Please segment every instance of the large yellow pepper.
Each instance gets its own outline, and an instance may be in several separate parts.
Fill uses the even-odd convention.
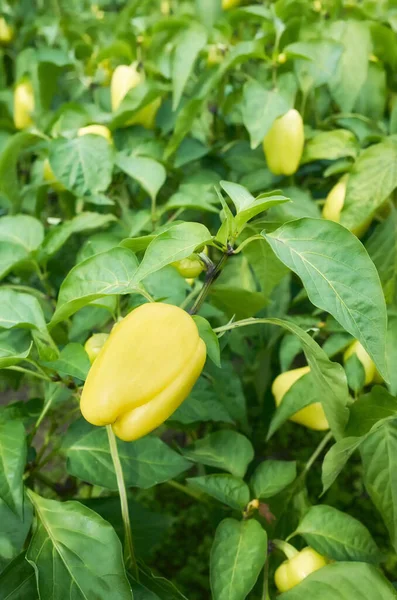
[[[29,80],[23,80],[15,86],[14,97],[14,124],[17,129],[24,129],[33,125],[32,114],[35,108],[34,93],[32,85]]]
[[[13,39],[14,37],[14,28],[10,25],[7,22],[4,18],[5,17],[0,17],[0,44],[5,45],[9,44]]]
[[[179,307],[162,303],[148,303],[137,308],[115,326],[92,366],[84,386],[81,399],[81,411],[86,420],[95,425],[103,425],[112,424],[115,434],[124,441],[135,440],[147,434],[163,423],[178,407],[188,395],[203,369],[206,357],[206,347],[191,316]]]
[[[263,146],[268,167],[275,175],[292,175],[297,171],[302,155],[304,144],[304,129],[302,117],[297,110],[291,109],[281,117],[276,119],[264,139]]]
[[[324,204],[322,214],[323,218],[339,223],[342,211],[344,206],[348,179],[348,175],[344,175],[335,185],[330,191]],[[359,226],[351,229],[351,232],[358,237],[361,237],[367,230],[372,220],[371,216]]]
[[[304,579],[312,573],[327,565],[326,559],[312,548],[311,547],[307,547],[299,552],[295,550],[295,554],[281,564],[276,571],[274,578],[277,589],[281,592],[285,592],[291,589],[300,583]]]
[[[113,74],[111,82],[111,100],[112,110],[115,111],[118,109],[129,90],[134,88],[144,81],[145,77],[143,72],[138,71],[136,63],[129,66],[125,65],[121,65],[116,68]],[[148,129],[154,128],[156,115],[161,104],[161,98],[157,98],[138,111],[125,125],[139,124]]]
[[[316,402],[300,410],[291,416],[289,420],[300,424],[310,429],[324,431],[329,429],[329,425],[322,406],[320,402]],[[280,405],[284,396],[297,380],[302,377],[310,371],[310,367],[306,367],[290,370],[279,375],[274,381],[272,387],[272,392],[275,398],[276,406]]]
[[[360,342],[356,340],[348,347],[344,354],[344,361],[345,363],[352,355],[356,355],[357,359],[361,362],[365,375],[364,385],[368,385],[375,380],[379,382],[376,366],[369,355]]]
[[[106,126],[98,124],[93,124],[80,128],[77,133],[78,137],[91,134],[92,135],[98,135],[103,137],[111,142],[112,140],[112,136],[110,130]]]

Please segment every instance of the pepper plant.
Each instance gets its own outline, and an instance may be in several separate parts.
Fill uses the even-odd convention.
[[[0,542],[0,600],[187,600],[308,600],[397,599],[397,218],[395,198],[397,183],[397,22],[393,0],[117,0],[3,1],[0,6]]]

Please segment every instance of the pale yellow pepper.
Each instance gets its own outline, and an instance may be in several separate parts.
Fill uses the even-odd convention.
[[[98,124],[92,124],[87,126],[80,128],[77,133],[78,136],[91,135],[98,135],[103,137],[111,142],[112,140],[112,135],[110,131],[106,126]]]
[[[299,166],[303,151],[304,143],[304,127],[302,118],[299,112],[295,109],[291,109],[282,116],[276,119],[264,139],[263,144],[264,151],[268,167],[273,174],[280,175],[291,175],[295,173]]]
[[[379,383],[379,378],[376,367],[374,363],[369,355],[360,342],[356,340],[347,348],[344,354],[344,363],[353,355],[357,355],[356,356],[362,365],[365,375],[365,379],[364,384],[368,385],[375,380]]]
[[[21,130],[30,127],[33,123],[32,114],[35,108],[34,92],[32,84],[29,80],[26,79],[19,82],[16,86],[14,92],[14,123],[16,128]]]

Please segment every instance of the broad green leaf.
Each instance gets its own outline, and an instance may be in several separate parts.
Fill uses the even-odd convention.
[[[51,168],[57,180],[63,184],[70,191],[79,196],[85,196],[94,195],[107,189],[111,181],[113,165],[113,147],[103,136],[93,135],[85,135],[69,139],[59,138],[51,141],[49,159]]]
[[[44,362],[43,364],[49,368],[54,370],[62,376],[69,376],[77,378],[85,382],[86,378],[91,365],[87,354],[82,345],[77,343],[68,343],[61,351],[57,360],[50,362]]]
[[[71,235],[78,233],[85,232],[105,227],[116,220],[113,214],[102,214],[91,212],[83,212],[72,219],[52,228],[47,235],[40,250],[40,258],[47,259],[52,256],[64,245]]]
[[[172,107],[174,111],[177,108],[188,80],[200,51],[203,49],[207,41],[207,33],[204,27],[193,21],[190,25],[180,33],[176,39],[176,44],[173,52],[172,65],[172,80],[173,94]]]
[[[349,175],[347,185],[345,202],[341,214],[341,223],[346,227],[351,228],[360,225],[374,213],[385,201],[397,186],[397,171],[395,167],[397,159],[397,139],[390,137],[365,149],[355,163]]]
[[[222,9],[221,0],[195,0],[195,8],[198,16],[201,21],[205,24],[208,29],[212,29],[212,27],[216,21],[218,17],[222,14]]]
[[[236,510],[243,510],[248,503],[250,498],[250,493],[248,487],[241,478],[233,475],[225,474],[214,474],[185,479],[187,483],[194,489],[205,493]]]
[[[169,421],[179,423],[186,425],[210,421],[217,422],[234,424],[234,420],[214,389],[205,379],[200,378],[192,391],[188,397],[178,408],[169,419]],[[221,373],[222,369],[217,371]]]
[[[217,399],[221,402],[234,421],[240,424],[241,428],[247,430],[247,404],[241,377],[236,371],[235,366],[232,362],[228,362],[223,359],[221,370],[217,369],[210,364],[206,365],[206,370],[211,377],[211,387],[214,391]]]
[[[160,227],[153,232],[148,234],[137,237],[132,237],[124,239],[120,242],[120,246],[128,248],[134,252],[146,250],[150,243],[157,237],[162,233],[167,231],[175,226],[184,223],[181,221],[174,221]]]
[[[0,497],[15,514],[22,518],[23,510],[23,473],[25,468],[27,452],[25,429],[21,421],[0,421]]]
[[[368,253],[375,265],[378,271],[387,304],[392,304],[397,295],[397,211],[392,207],[389,216],[381,223],[377,226],[365,245]]]
[[[88,238],[80,249],[77,255],[76,260],[76,264],[103,252],[105,252],[119,245],[120,239],[118,236],[111,233],[102,232],[93,235]]]
[[[279,600],[305,600],[321,598],[321,600],[351,600],[360,598],[364,600],[393,600],[397,599],[397,594],[391,583],[387,580],[377,568],[369,564],[357,562],[337,562],[317,570],[295,587],[279,596]]]
[[[41,598],[52,600],[71,598],[88,599],[94,597],[100,599],[111,598],[115,600],[132,600],[133,596],[126,577],[123,561],[121,544],[112,526],[97,514],[80,503],[72,501],[62,502],[45,499],[30,491],[29,495],[35,508],[36,517],[32,538],[26,554],[27,559],[35,569],[38,589]]]
[[[244,477],[248,466],[254,457],[254,452],[251,442],[244,436],[232,430],[225,430],[209,434],[208,436],[198,440],[192,445],[182,449],[182,453],[187,459],[197,463],[206,465],[229,471],[233,475],[237,477]]]
[[[283,193],[290,198],[291,202],[278,205],[270,209],[266,217],[271,221],[279,222],[281,224],[288,221],[305,217],[310,217],[319,218],[321,215],[319,208],[317,204],[311,195],[310,191],[295,187],[283,187]]]
[[[22,187],[18,177],[18,173],[17,169],[20,156],[22,152],[38,142],[42,141],[42,137],[36,134],[22,131],[10,137],[2,150],[0,157],[0,192],[2,196],[6,198],[9,204],[13,209],[14,212],[18,212],[22,202]]]
[[[67,457],[67,468],[69,473],[85,481],[117,491],[117,483],[105,428],[93,427],[81,419],[71,426],[63,441],[63,448]],[[132,443],[118,441],[118,448],[124,476],[127,485],[146,489],[175,477],[191,466],[189,462],[161,441],[158,437],[147,436]]]
[[[3,279],[15,267],[24,261],[28,260],[29,256],[26,252],[22,246],[8,242],[4,242],[0,241],[0,279]]]
[[[322,465],[322,474],[323,494],[329,489],[336,479],[353,453],[358,449],[363,440],[363,437],[352,436],[354,437],[346,437],[339,440],[332,446],[325,456]]]
[[[244,600],[256,583],[267,557],[267,535],[258,522],[253,519],[239,522],[233,519],[225,519],[218,526],[211,551],[210,562],[210,577],[213,600]]]
[[[296,461],[266,460],[258,465],[253,474],[250,483],[256,498],[262,498],[264,499],[273,497],[293,482],[296,477]]]
[[[134,594],[134,600],[188,600],[174,585],[173,583],[161,576],[159,576],[151,571],[147,566],[142,564],[138,564],[139,572],[139,584],[132,578],[131,574],[128,574]]]
[[[397,401],[395,397],[389,394],[387,390],[383,387],[375,385],[369,393],[362,396],[355,402],[351,405],[349,419],[346,429],[346,436],[362,436],[369,432],[375,424],[384,419],[388,419],[397,417]]]
[[[368,63],[368,56],[371,51],[371,42],[368,22],[350,19],[345,20],[336,21],[329,27],[328,36],[344,46],[343,53],[338,63],[336,68],[327,82],[334,100],[338,105],[342,112],[348,113],[352,111],[362,87],[367,77]]]
[[[299,524],[294,534],[303,536],[307,544],[323,555],[330,559],[338,561],[351,561],[377,563],[381,560],[381,554],[368,529],[359,521],[348,514],[328,505],[317,505],[310,508]]]
[[[267,303],[267,299],[262,292],[252,291],[236,286],[220,283],[216,283],[210,290],[210,297],[213,303],[224,312],[229,319],[233,318],[240,319],[251,317],[259,312]]]
[[[218,208],[216,205],[220,203],[215,190],[214,183],[210,178],[209,183],[191,183],[187,182],[180,185],[176,193],[172,195],[164,206],[164,210],[175,210],[179,208],[194,209],[215,213],[218,213]]]
[[[137,181],[154,201],[159,191],[166,179],[166,171],[162,164],[151,158],[136,156],[127,156],[123,154],[118,154],[116,158],[116,165],[125,173]]]
[[[255,148],[260,144],[271,127],[275,119],[286,113],[291,107],[285,97],[278,90],[268,90],[261,85],[258,81],[251,80],[244,84],[243,93],[242,115],[244,124],[250,135],[251,148]]]
[[[301,162],[303,164],[318,160],[336,160],[343,157],[350,157],[355,158],[359,150],[357,139],[351,131],[343,129],[336,129],[331,131],[321,132],[310,138],[305,147]]]
[[[210,324],[207,320],[200,316],[194,314],[193,319],[197,326],[200,336],[206,344],[207,352],[208,357],[213,361],[216,366],[221,367],[220,356],[220,352],[219,341]]]
[[[94,256],[76,265],[68,274],[62,283],[58,297],[57,307],[51,321],[51,326],[67,318],[81,308],[96,299],[109,295],[133,293],[137,288],[135,276],[137,268],[137,260],[134,254],[126,248],[117,247],[105,252]]]
[[[23,507],[23,515],[17,515],[8,507],[6,503],[0,500],[0,516],[1,522],[0,551],[0,572],[6,567],[8,563],[18,555],[23,549],[31,528],[33,516],[32,504],[25,497]],[[3,590],[1,576],[0,577],[0,598],[2,598],[1,594]]]
[[[38,595],[35,575],[35,571],[25,558],[25,551],[10,562],[4,570],[0,574],[0,596],[1,600],[24,600],[22,599],[38,600]]]
[[[364,472],[364,480],[365,486],[374,504],[380,513],[389,532],[392,544],[395,549],[397,548],[397,477],[395,459],[397,448],[397,421],[389,422],[384,423],[370,435],[369,435],[360,448]]]
[[[387,319],[385,301],[376,269],[362,245],[356,237],[339,224],[324,220],[305,218],[285,224],[271,234],[262,233],[280,259],[301,278],[311,302],[320,309],[328,311],[349,333],[359,340],[373,359],[384,379],[388,379],[385,352],[385,340]]]
[[[294,62],[295,66],[295,70],[301,89],[306,93],[313,87],[318,87],[328,83],[331,77],[335,72],[343,50],[342,44],[328,39],[315,39],[311,40],[297,42],[286,46],[283,51],[288,55],[291,54],[296,57]]]
[[[0,368],[4,368],[21,362],[23,359],[28,357],[32,346],[32,342],[29,333],[23,330],[13,329],[0,332]]]
[[[397,364],[397,314],[390,314],[388,321],[388,327],[386,339],[386,357],[389,371],[390,375],[390,382],[388,385],[390,391],[395,397],[397,394],[397,369],[393,366]]]
[[[42,242],[44,237],[44,228],[40,221],[28,215],[21,215],[9,216],[4,216],[0,218],[0,242],[7,242],[23,248],[27,255],[38,248]]]
[[[7,329],[16,327],[35,328],[41,331],[46,331],[46,325],[42,309],[37,299],[33,296],[29,294],[14,291],[10,289],[4,288],[0,290],[0,327]]]
[[[143,259],[134,277],[135,282],[139,282],[148,275],[156,271],[173,262],[187,257],[194,252],[197,247],[202,246],[211,240],[211,235],[207,228],[201,223],[194,223],[186,222],[175,226],[162,233],[150,242]]]

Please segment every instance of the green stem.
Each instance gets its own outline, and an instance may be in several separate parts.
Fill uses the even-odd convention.
[[[133,569],[136,580],[139,581],[139,574],[134,552],[131,529],[127,496],[125,483],[122,468],[118,451],[116,439],[111,425],[107,425],[106,427],[111,455],[115,471],[120,499],[121,510],[124,527],[125,538],[124,543],[124,556],[126,567]]]
[[[180,308],[185,309],[190,303],[199,293],[202,288],[195,282],[193,288],[186,297],[180,305]]]
[[[193,498],[202,502],[207,502],[202,495],[198,493],[186,486],[180,483],[173,480],[168,480],[170,481],[165,482],[166,484],[183,493],[192,497]]]
[[[224,253],[219,261],[215,267],[207,272],[206,279],[202,288],[192,307],[189,311],[190,315],[196,314],[202,305],[205,300],[207,296],[211,286],[222,270],[227,259],[228,259],[229,255],[228,253]]]
[[[273,545],[282,552],[283,552],[287,559],[290,559],[299,554],[299,551],[293,546],[287,542],[283,540],[274,539],[272,542]]]
[[[319,444],[307,462],[300,476],[302,478],[304,478],[313,465],[316,460],[330,440],[332,439],[333,435],[330,430],[324,437]]]
[[[19,366],[11,366],[9,367],[5,367],[5,369],[19,372],[24,373],[36,378],[47,381],[51,381],[50,378],[41,374]]]
[[[262,600],[270,600],[270,597],[268,591],[268,579],[269,563],[268,558],[267,556],[263,570],[263,583]]]

